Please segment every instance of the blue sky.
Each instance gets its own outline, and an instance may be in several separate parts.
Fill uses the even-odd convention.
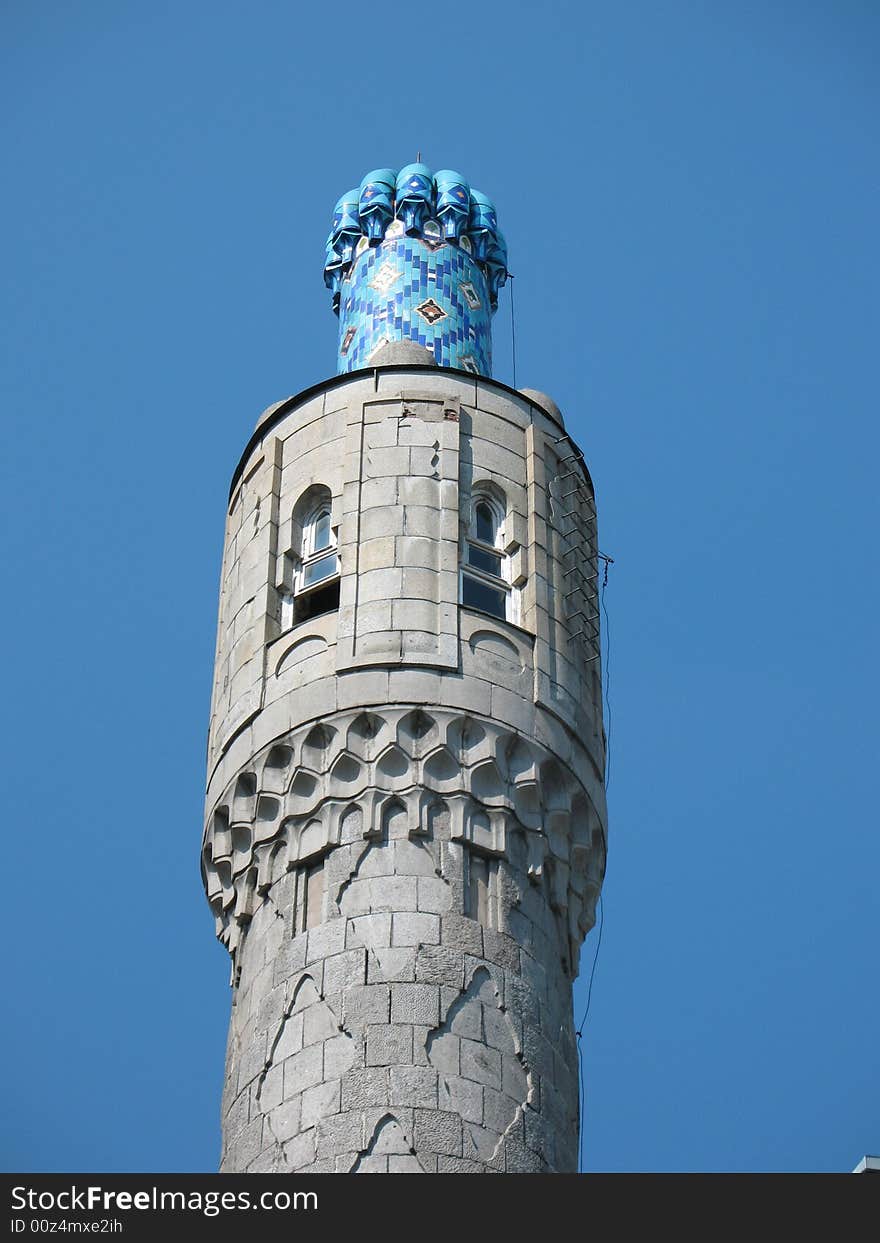
[[[878,939],[876,454],[878,76],[880,14],[870,2],[483,4],[475,8],[203,3],[11,3],[5,5],[0,122],[5,153],[2,405],[5,607],[2,612],[7,1017],[0,1040],[6,1083],[0,1164],[5,1170],[212,1171],[217,1162],[229,971],[200,888],[198,858],[220,551],[228,480],[261,408],[334,372],[336,323],[320,278],[332,203],[370,168],[424,159],[457,169],[496,199],[516,282],[517,382],[552,393],[585,452],[597,487],[602,548],[615,558],[606,597],[611,629],[610,847],[603,935],[585,1038],[587,1170],[846,1170],[880,1145]],[[496,376],[512,380],[508,294],[496,316]],[[575,1006],[580,1014],[597,933],[586,944]]]

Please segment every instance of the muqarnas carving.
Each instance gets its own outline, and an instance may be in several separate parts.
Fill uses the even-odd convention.
[[[234,955],[243,932],[263,897],[283,875],[350,843],[350,825],[355,822],[360,839],[381,842],[391,813],[405,815],[409,838],[431,840],[438,808],[448,820],[449,841],[470,847],[481,860],[507,862],[513,890],[496,898],[496,925],[520,941],[531,923],[517,916],[529,904],[528,887],[541,888],[539,907],[549,902],[564,942],[564,967],[570,976],[576,973],[580,946],[592,923],[606,860],[602,824],[581,783],[543,747],[489,720],[438,709],[399,707],[377,711],[351,711],[294,731],[257,754],[249,768],[236,776],[214,807],[205,830],[202,870],[219,937]],[[333,900],[336,914],[345,914],[344,884]],[[346,884],[357,881],[356,868]]]

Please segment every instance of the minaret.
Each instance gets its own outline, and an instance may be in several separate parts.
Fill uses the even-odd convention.
[[[264,411],[233,475],[227,516],[209,744],[203,875],[218,931],[232,958],[232,1008],[222,1112],[224,1172],[572,1172],[578,1167],[578,1068],[571,995],[582,942],[592,924],[605,864],[604,738],[601,713],[596,516],[590,474],[552,399],[492,380],[490,320],[507,273],[506,251],[491,202],[450,170],[433,173],[422,163],[372,172],[336,206],[324,275],[339,319],[339,373]]]

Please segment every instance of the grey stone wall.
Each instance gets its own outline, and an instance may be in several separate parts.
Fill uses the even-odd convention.
[[[233,1004],[223,1108],[224,1170],[556,1172],[577,1167],[577,1064],[571,1012],[571,984],[604,872],[605,813],[599,664],[583,626],[590,574],[572,578],[572,564],[595,567],[595,527],[589,525],[592,486],[579,467],[572,486],[572,449],[552,403],[439,369],[395,368],[336,380],[267,412],[236,476],[227,521],[211,723],[203,872],[218,933],[232,953]],[[330,489],[341,568],[339,610],[293,625],[286,604],[298,545],[297,504],[317,484]],[[504,500],[504,554],[516,599],[515,624],[459,605],[459,570],[472,494],[485,488]]]

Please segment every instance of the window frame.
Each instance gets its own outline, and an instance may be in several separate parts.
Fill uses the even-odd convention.
[[[302,535],[299,553],[293,578],[292,593],[294,598],[302,597],[328,586],[340,577],[341,567],[336,534],[332,526],[332,500],[326,497],[312,507],[304,517],[301,525]],[[334,570],[312,582],[305,581],[309,568],[333,557]],[[325,516],[327,520],[327,543],[317,547],[318,525]]]
[[[476,490],[471,497],[469,519],[466,529],[459,569],[459,596],[462,606],[517,625],[517,600],[511,581],[510,557],[506,550],[505,524],[507,516],[505,508],[497,498],[485,491]],[[502,614],[465,601],[465,578],[503,594],[504,610]],[[479,534],[478,509],[484,505],[491,513],[494,529],[494,537],[491,543]],[[498,558],[500,573],[496,574],[470,562],[470,551],[472,547],[478,553]]]

